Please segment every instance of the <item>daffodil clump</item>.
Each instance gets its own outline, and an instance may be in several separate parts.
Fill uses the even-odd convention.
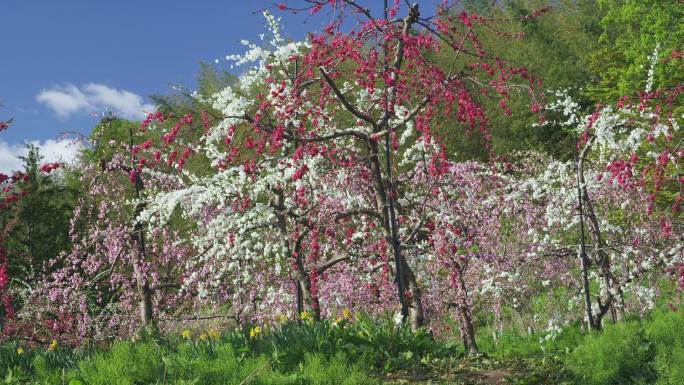
[[[218,341],[221,336],[221,332],[217,329],[212,329],[205,331],[201,332],[198,337],[200,341],[205,341],[209,340]],[[187,340],[191,340],[193,334],[190,330],[186,329],[180,333],[182,338]]]
[[[221,332],[219,330],[215,329],[212,329],[208,331],[207,332],[208,337],[212,340],[217,341],[219,340],[221,336]]]
[[[250,338],[254,338],[258,337],[261,333],[262,331],[261,327],[257,325],[258,326],[255,326],[250,329]]]
[[[351,319],[352,315],[351,311],[347,308],[346,307],[341,311],[341,316],[337,317],[333,323],[331,324],[334,326],[338,326],[343,325],[346,321]]]
[[[306,311],[303,311],[300,315],[300,319],[305,322],[310,323],[311,323],[314,321],[314,317],[313,316],[310,312]]]
[[[53,351],[57,349],[58,345],[58,341],[55,339],[53,339],[48,347],[47,351]]]

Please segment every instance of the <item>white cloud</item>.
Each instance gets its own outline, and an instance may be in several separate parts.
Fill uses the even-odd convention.
[[[80,110],[88,108],[89,103],[86,97],[77,87],[72,84],[65,85],[66,86],[49,90],[44,90],[39,93],[36,98],[37,101],[46,105],[54,111],[60,117],[65,118]]]
[[[81,148],[80,144],[71,140],[57,140],[49,139],[42,142],[34,141],[29,142],[39,147],[39,151],[43,158],[40,163],[56,162],[71,163],[75,158]],[[0,173],[11,174],[14,170],[23,170],[23,162],[17,157],[26,155],[27,150],[24,144],[10,144],[0,139]]]
[[[141,96],[131,92],[110,87],[102,84],[93,83],[85,84],[80,88],[68,82],[63,86],[42,90],[36,97],[37,101],[44,104],[55,112],[59,117],[66,118],[77,112],[100,112],[106,109],[111,110],[116,116],[128,119],[143,119],[146,112],[152,112],[154,108],[153,104],[145,103]]]

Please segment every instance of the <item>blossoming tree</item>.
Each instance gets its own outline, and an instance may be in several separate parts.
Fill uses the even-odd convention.
[[[564,233],[579,226],[579,239],[578,246],[586,319],[589,328],[600,329],[603,317],[610,312],[614,320],[624,314],[626,289],[652,306],[653,289],[638,283],[650,274],[659,274],[665,269],[681,272],[682,246],[681,231],[673,232],[672,227],[679,217],[682,194],[681,166],[682,162],[680,121],[674,112],[682,87],[652,91],[654,69],[658,62],[658,48],[652,55],[646,90],[632,97],[626,96],[620,99],[615,106],[599,106],[589,114],[582,113],[577,103],[565,92],[556,92],[556,101],[548,105],[548,110],[560,113],[563,117],[559,124],[572,130],[578,138],[576,162],[551,162],[547,171],[536,179],[539,184],[529,184],[537,193],[548,197],[547,224],[544,232],[557,242],[561,242]],[[593,277],[599,281],[600,291],[593,300],[589,284]]]
[[[441,138],[446,135],[464,135],[474,129],[487,134],[487,114],[477,100],[481,95],[499,98],[503,109],[511,93],[521,89],[533,96],[532,110],[540,108],[533,91],[535,80],[525,69],[488,54],[476,36],[477,28],[495,28],[500,21],[452,10],[455,4],[443,4],[434,16],[422,17],[418,6],[386,5],[380,18],[355,1],[309,2],[299,9],[281,5],[282,10],[330,11],[336,16],[320,35],[310,35],[306,42],[285,43],[274,17],[266,13],[272,36],[267,48],[246,42],[248,53],[228,57],[239,65],[253,63],[236,84],[206,100],[217,113],[203,115],[204,136],[189,142],[183,130],[194,127],[188,116],[163,136],[166,161],[182,170],[186,157],[201,151],[219,171],[210,177],[181,173],[184,188],[156,195],[140,219],[157,227],[178,206],[203,225],[194,242],[202,257],[197,260],[209,275],[199,275],[187,283],[210,277],[200,284],[200,292],[217,291],[230,276],[233,295],[250,286],[256,275],[287,288],[287,280],[294,278],[297,296],[271,295],[273,301],[297,297],[298,311],[307,308],[320,315],[319,288],[329,268],[344,269],[368,276],[370,287],[387,286],[372,283],[378,269],[393,277],[389,285],[395,287],[402,317],[415,329],[424,323],[423,290],[415,271],[427,256],[415,247],[416,235],[443,231],[425,217],[427,202],[435,193],[428,187],[438,183],[449,163]],[[455,215],[440,225],[456,228],[459,220]],[[457,277],[463,265],[445,264]],[[143,126],[164,118],[152,113]],[[439,54],[448,59],[447,65],[434,58]],[[443,258],[452,258],[453,250],[446,250]],[[514,79],[523,79],[523,85],[514,84]],[[159,149],[154,158],[162,161]],[[502,37],[516,34],[500,32]],[[422,179],[412,177],[420,172]]]
[[[100,340],[133,334],[143,328],[155,330],[162,318],[175,317],[178,311],[193,302],[187,300],[189,293],[179,291],[183,275],[189,273],[180,269],[189,253],[185,243],[178,241],[177,230],[163,229],[148,232],[134,220],[142,208],[140,198],[145,189],[161,184],[173,185],[173,180],[153,174],[136,175],[131,185],[130,171],[138,165],[132,163],[131,151],[136,147],[132,133],[126,142],[108,142],[102,138],[103,131],[110,137],[121,131],[129,136],[125,122],[107,118],[98,126],[88,146],[80,156],[80,182],[84,192],[73,213],[68,231],[71,242],[71,249],[50,259],[46,267],[47,274],[23,297],[23,307],[17,314],[16,333],[37,342],[59,339],[68,343],[79,344],[86,339]]]

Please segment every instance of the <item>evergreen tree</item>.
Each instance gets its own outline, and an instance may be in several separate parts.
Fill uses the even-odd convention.
[[[10,268],[11,276],[30,284],[46,273],[45,263],[70,247],[70,241],[68,231],[69,223],[79,192],[68,170],[52,173],[41,172],[41,162],[43,158],[36,146],[32,144],[27,144],[28,154],[19,158],[24,161],[24,172],[30,177],[18,187],[26,193],[13,209],[6,212],[3,221],[15,221],[6,243]]]

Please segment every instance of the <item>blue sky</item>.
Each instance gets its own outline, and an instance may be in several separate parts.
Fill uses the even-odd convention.
[[[49,161],[56,160],[54,154],[75,152],[56,139],[64,132],[88,133],[98,119],[91,113],[102,112],[106,106],[126,118],[139,118],[144,110],[151,108],[147,95],[168,92],[171,84],[181,84],[194,89],[194,77],[201,61],[213,63],[214,59],[245,51],[239,40],[257,41],[259,34],[265,31],[265,22],[260,10],[270,6],[276,16],[283,16],[284,36],[303,39],[307,31],[319,29],[327,16],[323,14],[313,18],[307,14],[294,15],[274,8],[275,0],[0,0],[0,104],[0,120],[14,118],[14,126],[0,134],[0,172],[17,167],[16,155],[21,154],[25,141],[36,141],[41,145]],[[380,6],[380,0],[368,0],[365,4]],[[296,0],[286,0],[287,5],[302,4]],[[438,0],[421,1],[421,3],[433,3]],[[228,67],[224,59],[220,65]]]
[[[132,118],[141,112],[136,107],[147,107],[146,95],[168,92],[170,83],[179,83],[192,88],[201,61],[212,62],[229,54],[243,51],[240,39],[256,40],[264,30],[264,19],[259,10],[273,5],[274,1],[200,0],[187,1],[175,0],[115,0],[1,0],[0,5],[0,104],[0,119],[14,118],[14,126],[0,134],[0,165],[17,152],[24,141],[45,141],[58,138],[61,132],[74,131],[87,133],[98,120],[90,115],[114,103],[113,109]],[[274,14],[282,14],[286,37],[302,38],[308,29],[319,27],[305,16],[286,14],[274,9]]]

